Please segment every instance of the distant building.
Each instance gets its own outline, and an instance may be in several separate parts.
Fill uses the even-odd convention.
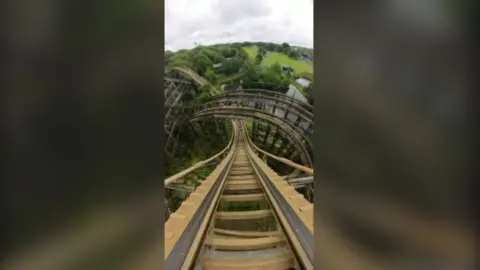
[[[299,78],[295,81],[298,83],[303,87],[308,87],[310,85],[311,81],[307,79],[303,78]]]

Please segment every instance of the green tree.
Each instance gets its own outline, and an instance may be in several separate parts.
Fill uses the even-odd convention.
[[[266,49],[264,50],[271,51],[278,51],[276,50],[278,46],[276,44],[272,43],[267,43],[258,45],[259,47],[263,47]]]
[[[239,57],[245,61],[247,61],[249,57],[245,50],[241,47],[239,47],[237,51],[237,53],[238,57]]]
[[[262,46],[260,47],[258,47],[258,54],[263,55],[261,56],[265,56],[266,52],[267,53],[266,49]]]
[[[303,88],[303,92],[305,96],[305,97],[312,106],[313,104],[313,82],[311,82],[308,86]]]
[[[276,68],[273,67],[276,65],[272,65],[272,67],[268,68],[262,70],[261,76],[264,82],[272,84],[281,84],[283,83],[281,74],[278,73]]]
[[[207,68],[205,73],[204,76],[206,80],[208,80],[211,84],[215,84],[217,81],[217,77],[214,72],[211,68]]]
[[[201,76],[203,76],[205,73],[207,69],[207,68],[212,66],[212,62],[210,59],[205,53],[201,52],[202,53],[197,54],[194,63],[195,61],[195,65],[197,73]]]
[[[299,58],[300,54],[299,55],[298,51],[291,49],[287,54],[290,58],[295,59]]]
[[[202,49],[202,52],[210,59],[212,63],[216,63],[221,62],[224,58],[220,52],[211,47],[206,47]]]
[[[257,54],[255,59],[258,64],[260,64],[261,63],[263,59],[263,55],[260,53]]]
[[[241,58],[237,57],[234,57],[234,58],[227,60],[222,61],[222,73],[226,74],[224,75],[229,75],[237,73],[242,66],[243,68],[244,62]]]
[[[282,42],[281,48],[279,48],[281,52],[289,56],[293,53],[291,52],[295,53],[295,50],[292,48],[291,48],[289,44],[284,42],[283,44]],[[294,58],[296,57],[291,57]]]
[[[225,46],[224,46],[222,47],[221,47],[220,51],[222,55],[226,58],[230,57],[234,57],[236,53],[236,50],[233,48]]]
[[[282,68],[278,63],[274,63],[276,64],[271,65],[270,69],[274,72],[279,75],[282,75]]]
[[[172,51],[167,50],[166,52],[165,50],[165,64],[168,65],[168,63],[169,63],[171,59],[174,54]]]
[[[246,71],[243,79],[246,84],[250,84],[255,82],[259,82],[260,80],[260,74],[251,63],[247,63],[247,64],[245,67]]]

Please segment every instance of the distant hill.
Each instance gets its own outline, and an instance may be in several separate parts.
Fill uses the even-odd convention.
[[[238,42],[226,44],[218,44],[206,46],[198,46],[189,50],[180,50],[176,52],[165,51],[165,63],[168,69],[175,66],[184,66],[190,68],[204,78],[218,89],[223,84],[233,83],[238,84],[242,81],[244,87],[253,88],[259,88],[282,92],[286,92],[290,84],[295,84],[295,80],[299,77],[303,77],[313,81],[313,49],[296,46],[291,46],[287,43],[280,44],[264,42]],[[310,101],[309,94],[310,89],[304,89],[300,88]]]

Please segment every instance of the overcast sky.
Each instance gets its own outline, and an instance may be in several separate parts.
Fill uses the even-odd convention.
[[[290,44],[313,48],[313,0],[165,0],[165,50],[189,49],[195,46],[195,42],[204,45],[220,43],[226,43],[232,41],[268,41],[276,43],[286,42]]]

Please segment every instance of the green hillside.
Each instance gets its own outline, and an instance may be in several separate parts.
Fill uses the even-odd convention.
[[[294,67],[294,73],[297,75],[304,73],[308,73],[313,74],[313,63],[299,60],[293,59],[284,54],[275,52],[268,52],[264,58],[261,64],[264,65],[271,65],[277,63],[281,65],[290,65],[293,69]]]
[[[218,44],[207,46],[198,46],[189,50],[180,50],[176,52],[168,51],[165,52],[165,60],[168,71],[174,67],[187,67],[206,80],[218,90],[225,84],[231,84],[235,88],[242,80],[244,88],[257,88],[276,91],[283,93],[287,91],[290,84],[296,85],[304,94],[308,100],[312,101],[311,88],[304,89],[294,82],[299,77],[306,77],[313,81],[313,62],[298,60],[304,57],[310,58],[313,53],[312,49],[304,48],[290,45],[286,43],[281,44],[261,42],[236,42],[238,43]],[[282,70],[282,65],[290,65],[294,70],[293,74]]]
[[[260,64],[263,66],[269,66],[274,64],[285,65],[290,65],[294,70],[294,74],[297,76],[303,76],[312,79],[313,75],[313,63],[292,58],[284,53],[278,52],[267,51],[265,55],[264,55]],[[250,59],[255,60],[257,56],[259,51],[259,47],[255,45],[243,47]],[[306,51],[306,48],[298,49],[302,47],[295,47],[295,50]],[[310,56],[310,53],[305,52],[306,55]]]

